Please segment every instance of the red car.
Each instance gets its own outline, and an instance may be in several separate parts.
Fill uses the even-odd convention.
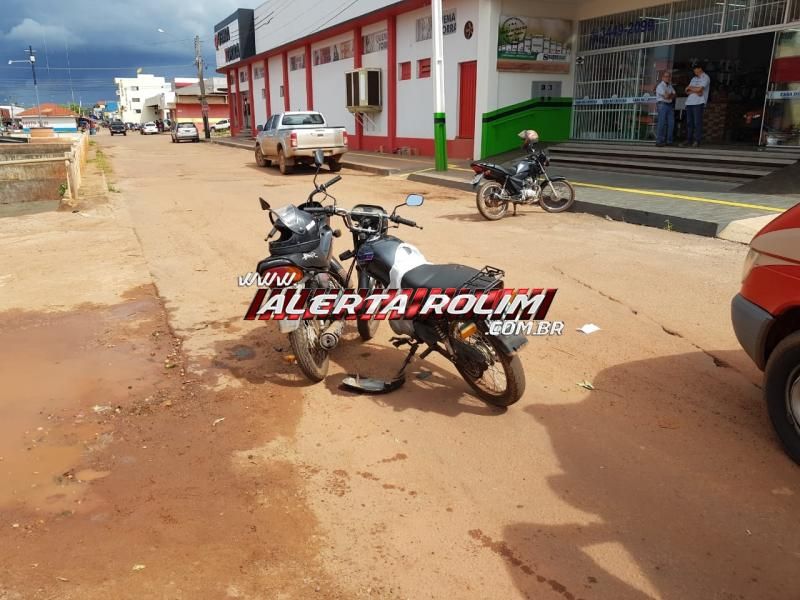
[[[789,456],[800,465],[800,203],[769,223],[753,239],[745,262],[741,292],[732,300],[732,322],[739,343],[764,373],[764,393],[771,421]]]

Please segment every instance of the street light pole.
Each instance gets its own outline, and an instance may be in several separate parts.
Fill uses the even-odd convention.
[[[434,130],[435,152],[435,170],[440,171],[446,171],[448,166],[446,142],[446,127],[444,85],[443,50],[442,5],[442,0],[432,0],[431,4],[432,10],[432,26],[433,54],[434,62],[433,67],[434,89]]]
[[[199,36],[195,36],[194,42],[195,52],[195,61],[197,66],[199,82],[201,107],[204,129],[204,136],[206,139],[210,139],[210,135],[208,115],[208,103],[206,97],[203,61],[201,49],[201,42]]]
[[[35,91],[37,110],[37,112],[39,127],[43,127],[43,123],[41,113],[41,104],[39,98],[38,85],[35,68],[35,52],[30,45],[26,51],[29,55],[28,61],[20,60],[8,60],[9,65],[14,63],[29,62],[31,66]]]

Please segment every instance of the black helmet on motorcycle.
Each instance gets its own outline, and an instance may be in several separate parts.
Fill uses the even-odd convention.
[[[539,140],[539,134],[534,130],[523,130],[517,135],[523,139],[523,147],[527,150],[532,151],[534,146]]]
[[[287,205],[271,212],[277,217],[272,223],[280,234],[279,238],[269,243],[270,252],[274,255],[283,255],[301,252],[310,252],[319,246],[321,237],[320,225],[319,221],[307,213],[292,205]]]

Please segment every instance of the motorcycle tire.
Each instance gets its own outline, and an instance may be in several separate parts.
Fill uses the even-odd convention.
[[[380,321],[375,319],[368,320],[357,320],[357,329],[360,336],[363,341],[369,341],[374,337],[380,324]],[[360,272],[358,276],[359,289],[367,289],[371,293],[378,285],[374,278],[371,277],[364,272]]]
[[[305,376],[314,383],[322,381],[326,377],[329,366],[329,352],[318,347],[312,336],[311,332],[312,328],[318,336],[321,331],[323,322],[312,320],[302,322],[300,327],[289,334],[289,340],[298,365]]]
[[[575,194],[574,189],[570,183],[564,180],[551,182],[542,189],[539,203],[545,211],[552,213],[559,213],[567,211],[573,206],[575,199]],[[549,194],[554,194],[554,198]]]
[[[502,191],[502,187],[498,182],[490,181],[480,186],[476,194],[476,205],[481,215],[487,220],[494,221],[501,219],[508,213],[508,201],[497,200],[491,199],[491,195]],[[490,201],[495,204],[489,204]]]
[[[486,347],[491,349],[493,362],[498,363],[503,370],[506,380],[506,386],[503,391],[494,393],[482,387],[478,383],[481,378],[476,378],[474,373],[471,373],[467,365],[453,363],[459,373],[466,382],[476,393],[479,398],[489,404],[499,407],[505,407],[515,404],[522,396],[526,386],[525,376],[521,361],[517,354],[509,356],[502,351],[491,335],[476,332],[471,339],[479,339]]]

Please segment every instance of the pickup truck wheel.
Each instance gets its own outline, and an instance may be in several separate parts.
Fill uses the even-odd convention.
[[[283,148],[280,148],[278,152],[278,157],[279,169],[282,174],[286,175],[292,173],[293,167],[287,164],[287,160]]]
[[[800,464],[800,332],[795,332],[782,340],[772,352],[766,366],[764,392],[770,418],[778,436],[788,454],[796,463]]]
[[[331,172],[337,172],[341,171],[342,166],[341,165],[340,159],[336,158],[330,158],[328,161],[328,165]]]
[[[270,166],[270,161],[266,160],[263,155],[261,148],[257,144],[255,151],[255,161],[259,167],[266,167]]]

